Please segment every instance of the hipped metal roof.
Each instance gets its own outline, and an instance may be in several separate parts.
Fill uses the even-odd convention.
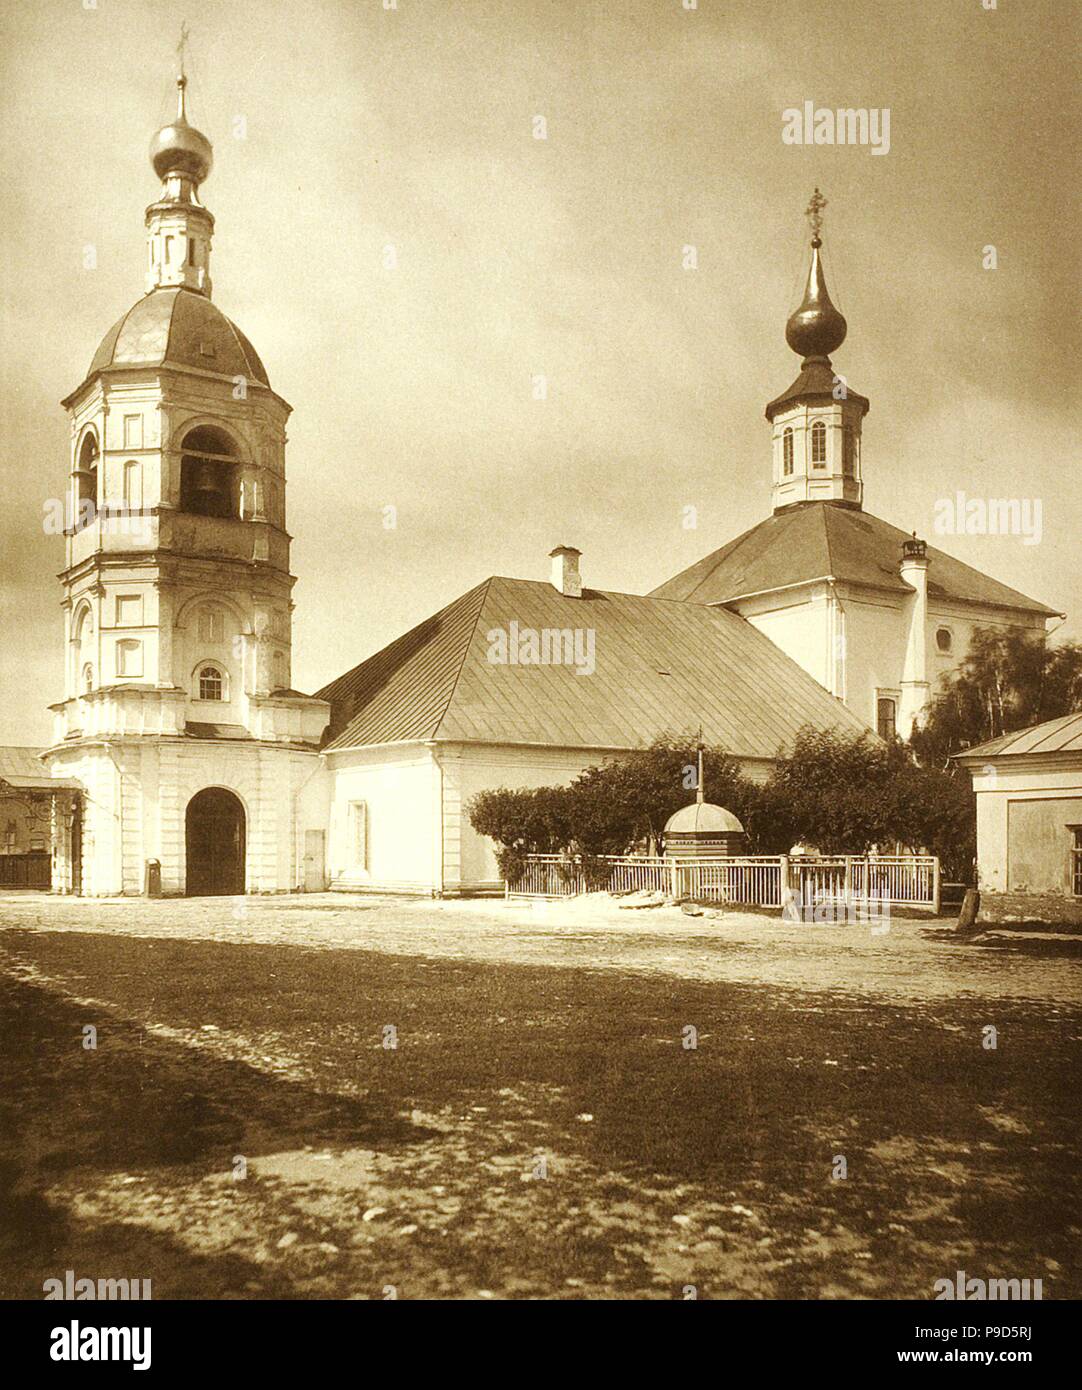
[[[774,758],[805,724],[859,734],[864,723],[747,621],[721,608],[585,589],[581,598],[566,597],[546,582],[492,577],[317,693],[333,705],[325,747],[330,750],[407,741],[473,741],[596,749],[642,749],[664,734],[695,733],[701,724],[705,740],[743,758]],[[574,665],[497,664],[490,660],[490,632],[509,632],[565,628],[593,634],[595,672],[579,675]]]
[[[652,591],[651,597],[714,604],[829,577],[838,581],[906,594],[914,592],[899,574],[902,543],[911,538],[899,528],[857,508],[829,502],[811,502],[782,509]],[[927,549],[929,597],[1059,616],[1057,611],[1011,588],[929,545]]]

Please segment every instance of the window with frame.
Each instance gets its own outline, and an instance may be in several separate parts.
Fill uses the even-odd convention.
[[[123,481],[125,505],[129,510],[142,508],[142,467],[138,461],[129,461],[124,464]]]
[[[368,869],[368,828],[367,805],[364,801],[354,801],[349,803],[349,850],[353,869]]]
[[[221,671],[216,666],[208,665],[200,669],[198,675],[198,698],[202,701],[223,701],[224,682]]]
[[[91,693],[94,687],[93,667],[89,663],[83,666],[81,678],[82,682],[83,693]]]
[[[141,595],[118,595],[116,599],[116,620],[117,626],[127,627],[141,626],[143,622],[143,599]]]
[[[132,639],[126,639],[116,642],[116,673],[119,678],[129,678],[142,676],[143,672],[142,655],[142,642]]]
[[[1072,894],[1077,897],[1082,897],[1082,826],[1072,826],[1073,836],[1073,844],[1071,854],[1072,862],[1071,866]]]
[[[827,460],[827,434],[825,422],[818,420],[813,423],[811,433],[812,463],[815,468],[825,468]]]
[[[880,737],[889,741],[896,737],[897,704],[895,699],[890,697],[879,697],[877,701],[877,731]]]
[[[850,426],[846,426],[843,435],[843,472],[848,476],[854,476],[856,471],[856,441],[855,430]]]
[[[93,431],[88,431],[80,448],[76,471],[77,493],[77,508],[74,520],[74,531],[79,532],[95,519],[98,499],[98,469],[99,451],[97,439]]]
[[[782,442],[783,446],[783,476],[789,476],[793,474],[794,468],[794,448],[793,431],[791,427],[786,427],[783,432]]]
[[[17,830],[17,826],[15,821],[8,821],[5,828],[4,835],[4,848],[6,852],[14,852],[16,848]]]

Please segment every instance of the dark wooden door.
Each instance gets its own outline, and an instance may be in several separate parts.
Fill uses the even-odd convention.
[[[186,896],[243,894],[245,890],[245,815],[242,804],[234,794],[222,788],[208,788],[196,794],[188,804],[186,815]]]

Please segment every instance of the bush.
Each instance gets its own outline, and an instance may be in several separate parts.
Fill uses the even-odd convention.
[[[933,768],[921,768],[905,744],[882,742],[869,733],[853,737],[807,727],[799,733],[790,752],[779,757],[765,786],[749,782],[733,759],[718,747],[704,750],[706,799],[732,811],[746,827],[749,854],[785,854],[797,840],[812,844],[827,854],[865,854],[874,846],[887,853],[896,844],[940,855],[946,876],[968,881],[975,849],[975,803],[967,780]],[[694,799],[697,748],[693,738],[663,740],[647,750],[615,758],[585,770],[571,785],[530,789],[493,789],[476,795],[466,808],[473,828],[496,842],[501,874],[511,882],[522,874],[527,853],[556,853],[578,857],[589,888],[605,887],[609,870],[599,856],[625,854],[645,842],[657,844],[668,817]]]

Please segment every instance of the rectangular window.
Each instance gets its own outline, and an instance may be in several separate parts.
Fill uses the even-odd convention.
[[[125,415],[123,423],[124,449],[141,449],[143,445],[143,417],[139,415]]]
[[[140,463],[136,461],[127,461],[124,466],[124,500],[126,507],[130,510],[136,510],[142,508],[142,468]]]
[[[854,476],[856,464],[855,435],[852,427],[846,427],[843,438],[843,471],[848,476]]]
[[[1082,897],[1082,826],[1073,826],[1072,871],[1072,894],[1077,897]]]
[[[116,625],[124,627],[135,626],[141,626],[143,622],[143,599],[141,595],[124,595],[116,597]]]
[[[358,869],[368,869],[367,814],[367,804],[361,800],[349,803],[349,849],[352,867]]]
[[[877,731],[880,737],[886,740],[892,740],[896,735],[896,702],[893,698],[881,697],[877,699]]]
[[[126,639],[117,642],[116,659],[117,676],[121,678],[141,677],[143,673],[142,658],[142,642]]]

